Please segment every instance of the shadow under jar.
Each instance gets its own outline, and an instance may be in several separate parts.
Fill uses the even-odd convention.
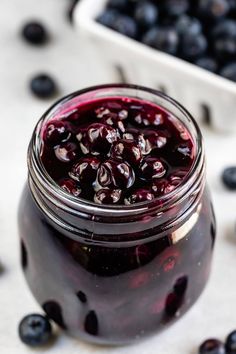
[[[37,300],[49,317],[71,334],[87,341],[108,344],[118,344],[129,343],[164,329],[185,313],[198,298],[206,284],[209,275],[215,236],[215,218],[205,180],[205,161],[201,134],[195,122],[187,111],[175,101],[159,92],[141,87],[129,85],[105,85],[81,91],[66,97],[49,109],[36,126],[28,151],[28,181],[23,192],[19,209],[19,226],[21,245],[21,257],[24,273],[31,290]],[[72,111],[81,104],[99,99],[113,97],[123,97],[140,100],[157,105],[170,114],[188,130],[193,141],[195,154],[192,166],[182,182],[173,191],[152,200],[132,205],[98,205],[91,201],[71,195],[57,185],[44,168],[41,157],[43,144],[42,131],[46,123],[66,111]]]

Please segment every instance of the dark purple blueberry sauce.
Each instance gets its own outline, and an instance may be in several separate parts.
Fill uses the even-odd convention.
[[[121,98],[110,98],[93,101],[74,108],[70,112],[66,111],[48,121],[44,127],[42,135],[43,145],[41,154],[43,163],[49,175],[66,191],[75,196],[84,198],[99,204],[130,204],[148,201],[174,190],[183,180],[192,166],[194,157],[194,145],[190,133],[179,120],[156,105],[138,100],[119,97]]]

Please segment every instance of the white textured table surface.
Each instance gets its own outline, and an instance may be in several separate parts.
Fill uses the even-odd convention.
[[[0,259],[5,268],[0,278],[0,353],[9,354],[18,354],[34,352],[19,342],[16,326],[23,315],[39,310],[27,287],[19,266],[17,224],[16,220],[18,200],[26,177],[26,149],[35,123],[51,102],[38,100],[31,96],[27,86],[30,77],[35,73],[47,71],[57,78],[62,95],[94,83],[93,79],[89,78],[89,63],[83,64],[83,52],[77,37],[65,19],[65,11],[69,0],[0,0],[0,147]],[[216,212],[218,227],[218,236],[211,279],[203,295],[195,306],[180,321],[165,332],[133,346],[117,348],[108,348],[92,346],[70,338],[62,334],[50,348],[37,350],[36,352],[83,354],[93,353],[104,354],[194,354],[199,343],[208,336],[216,336],[223,339],[228,332],[236,327],[236,236],[234,232],[236,217],[236,194],[225,191],[220,182],[219,176],[224,166],[236,163],[236,136],[225,136],[202,127],[207,149],[208,167],[208,179],[212,191]],[[42,19],[50,30],[51,42],[42,48],[35,48],[26,44],[20,39],[19,30],[24,22],[30,18]]]

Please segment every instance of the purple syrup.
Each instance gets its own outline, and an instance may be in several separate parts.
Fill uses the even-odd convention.
[[[121,97],[102,99],[84,103],[68,111],[64,111],[47,122],[43,128],[42,138],[43,142],[41,154],[42,161],[49,175],[61,186],[61,181],[66,180],[68,186],[73,179],[73,188],[63,188],[67,192],[99,204],[130,204],[147,201],[172,191],[181,183],[191,168],[195,156],[193,140],[189,132],[179,120],[156,105],[139,100]],[[77,188],[82,193],[73,193]]]

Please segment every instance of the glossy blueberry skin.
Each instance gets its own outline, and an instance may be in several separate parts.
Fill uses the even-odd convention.
[[[63,122],[58,120],[59,121],[53,121],[48,123],[45,129],[43,136],[45,142],[51,146],[56,146],[63,142],[66,142],[71,136],[71,134],[67,127]]]
[[[234,166],[230,167],[229,167],[224,170],[222,176],[222,180],[225,186],[230,190],[236,190],[236,167]]]
[[[154,27],[144,35],[143,39],[142,37],[142,42],[147,45],[164,52],[175,55],[177,52],[179,40],[178,35],[174,28],[156,28]]]
[[[229,354],[236,354],[236,330],[233,331],[227,336],[226,341],[225,347],[226,349],[226,353]]]
[[[69,176],[76,181],[77,181],[81,184],[91,184],[95,182],[97,176],[97,172],[100,165],[100,161],[98,158],[94,157],[83,157],[79,160],[73,166],[71,172],[69,172]]]
[[[202,343],[199,349],[199,354],[226,354],[225,348],[223,343],[220,341],[216,339],[209,339]]]
[[[139,26],[140,26],[145,29],[147,29],[153,26],[157,23],[159,14],[157,6],[155,6],[152,2],[148,1],[140,1],[142,2],[138,2],[134,13],[134,18]]]
[[[66,191],[66,192],[71,194],[75,196],[75,197],[79,197],[81,193],[81,189],[78,184],[77,184],[75,180],[68,178],[64,178],[58,182],[59,186]]]
[[[142,155],[141,150],[138,144],[132,141],[128,140],[118,140],[117,142],[113,144],[111,151],[111,156],[116,159],[120,159],[127,162],[132,166],[134,166],[134,167],[139,165],[142,159]]]
[[[24,26],[22,30],[22,35],[25,40],[29,43],[35,45],[41,45],[45,43],[47,41],[48,37],[47,31],[43,24],[42,24],[38,22],[30,22],[25,25]]]
[[[70,163],[72,162],[79,157],[79,154],[78,147],[75,143],[71,142],[65,142],[55,147],[55,155],[58,160],[65,163]]]
[[[104,188],[99,190],[95,193],[94,198],[95,203],[100,204],[106,205],[111,205],[115,204],[119,202],[122,196],[122,191],[119,189],[106,189]]]
[[[134,191],[125,199],[125,204],[127,205],[134,204],[142,202],[149,201],[153,200],[155,197],[151,190],[147,188],[146,189],[142,188],[139,189]]]
[[[32,314],[23,318],[19,325],[19,336],[22,342],[27,345],[30,346],[34,347],[41,346],[47,344],[52,337],[52,328],[50,323],[48,319],[45,317],[41,315],[36,314]]]
[[[54,80],[47,74],[41,74],[39,75],[38,75],[33,78],[32,79],[30,83],[30,88],[33,94],[39,98],[46,99],[46,98],[50,98],[56,94],[58,89],[57,90],[57,86]]]
[[[77,134],[76,137],[80,145],[83,154],[88,154],[90,153],[95,155],[106,154],[108,153],[110,149],[113,142],[117,141],[119,134],[117,130],[112,127],[112,126],[100,123],[93,123],[85,128],[81,128]]]
[[[115,160],[113,159],[109,159],[100,165],[97,178],[99,184],[103,187],[115,188],[126,189],[130,188],[134,183],[135,181],[135,176],[134,172],[132,168],[127,162]]]

